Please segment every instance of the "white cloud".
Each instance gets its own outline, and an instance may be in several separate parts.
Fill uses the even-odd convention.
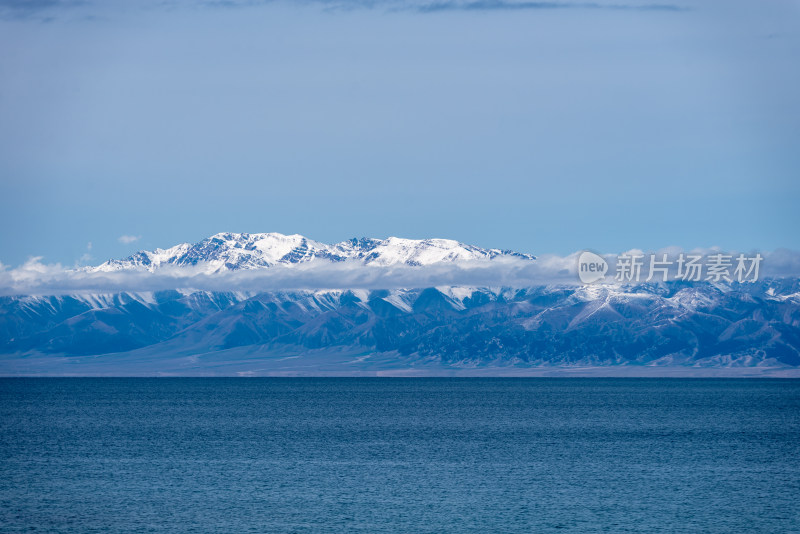
[[[323,260],[294,265],[272,267],[265,269],[217,272],[209,274],[205,266],[165,267],[153,272],[138,270],[107,272],[94,272],[84,269],[66,269],[59,264],[45,264],[36,256],[17,268],[0,270],[0,294],[56,294],[88,292],[152,291],[187,288],[216,291],[259,291],[301,289],[390,288],[408,288],[455,285],[476,286],[526,286],[551,283],[572,283],[574,276],[568,267],[575,261],[567,258],[545,257],[535,262],[514,259],[506,260],[485,260],[418,267],[406,266],[368,266],[354,262],[331,263]]]
[[[576,267],[578,252],[567,256],[544,255],[532,262],[513,258],[437,264],[426,266],[370,266],[355,262],[332,263],[324,260],[259,269],[209,273],[206,266],[164,267],[155,272],[136,270],[108,272],[92,272],[86,269],[68,269],[58,264],[44,264],[41,257],[34,257],[15,269],[0,265],[0,295],[9,295],[83,293],[105,293],[127,291],[153,291],[173,289],[191,289],[215,291],[264,291],[310,289],[372,289],[415,288],[439,286],[505,287],[525,287],[552,284],[579,284]],[[800,276],[800,252],[781,249],[765,255],[761,277]],[[606,255],[611,265],[616,256]]]
[[[123,235],[118,238],[118,241],[124,244],[129,244],[137,241],[141,239],[141,236],[125,235]]]

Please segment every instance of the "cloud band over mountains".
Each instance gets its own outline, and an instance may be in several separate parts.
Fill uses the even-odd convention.
[[[69,269],[57,264],[44,264],[41,258],[34,258],[14,269],[0,264],[0,295],[46,295],[90,293],[142,292],[181,289],[216,291],[245,291],[252,292],[290,290],[419,288],[441,286],[502,287],[525,287],[554,284],[581,285],[577,275],[577,253],[566,256],[544,255],[532,262],[510,258],[439,263],[425,266],[394,265],[388,266],[365,265],[357,261],[334,262],[316,260],[294,265],[278,265],[267,268],[210,272],[202,265],[180,267],[167,265],[154,272],[142,270],[124,270],[108,272],[94,272],[84,269]],[[765,254],[759,278],[800,277],[800,252],[781,249]],[[617,255],[605,255],[612,269],[608,282],[613,282],[613,266]],[[673,249],[669,254],[673,256],[678,253]]]
[[[19,268],[0,270],[0,295],[57,294],[91,292],[154,291],[174,289],[193,289],[213,291],[262,291],[316,289],[379,289],[427,287],[447,285],[488,286],[523,286],[542,283],[571,283],[574,275],[570,269],[571,259],[553,256],[535,262],[512,260],[470,261],[419,266],[398,265],[392,266],[372,266],[350,261],[333,263],[323,260],[312,261],[296,265],[278,265],[268,268],[208,273],[203,265],[186,267],[168,266],[153,272],[138,270],[126,270],[110,272],[91,272],[84,270],[65,269],[59,265],[41,263],[41,258],[33,258]]]

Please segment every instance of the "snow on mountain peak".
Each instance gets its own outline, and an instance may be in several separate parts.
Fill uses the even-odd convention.
[[[141,270],[154,271],[166,266],[203,266],[206,272],[265,268],[280,264],[288,265],[307,262],[316,259],[334,262],[353,260],[366,265],[388,266],[401,264],[415,266],[484,259],[491,260],[500,257],[513,257],[526,260],[536,259],[533,255],[495,249],[486,249],[446,239],[426,239],[420,240],[391,237],[386,239],[356,238],[331,245],[315,241],[298,234],[288,235],[277,233],[234,233],[226,232],[213,235],[195,244],[184,243],[165,249],[138,252],[122,260],[110,260],[98,266],[86,269],[95,272],[107,272],[125,270]]]

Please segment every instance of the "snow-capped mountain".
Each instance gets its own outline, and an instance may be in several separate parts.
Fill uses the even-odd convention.
[[[357,261],[367,265],[387,266],[401,264],[413,266],[449,262],[510,257],[533,260],[535,256],[506,250],[486,249],[446,239],[429,239],[419,240],[390,237],[386,239],[356,238],[331,245],[312,240],[300,235],[285,235],[278,233],[220,233],[194,244],[183,243],[167,249],[157,249],[153,251],[142,251],[122,260],[112,260],[86,270],[104,272],[137,269],[153,271],[165,266],[199,266],[209,273],[230,270],[267,268],[274,265],[303,263],[316,259],[334,262]]]
[[[422,373],[480,369],[503,373],[545,366],[729,368],[736,367],[800,370],[800,280],[796,278],[763,279],[754,283],[669,282],[622,285],[541,285],[526,287],[470,287],[454,285],[397,289],[258,290],[232,291],[227,285],[216,291],[170,287],[166,290],[41,296],[0,296],[0,374],[281,374],[417,372]],[[131,270],[138,279],[167,266],[193,267],[224,279],[231,272],[307,263],[311,271],[317,264],[350,261],[357,265],[422,266],[511,257],[525,262],[536,260],[532,255],[476,247],[445,239],[355,239],[331,245],[313,241],[299,235],[221,233],[197,243],[141,253],[86,270],[102,273]]]

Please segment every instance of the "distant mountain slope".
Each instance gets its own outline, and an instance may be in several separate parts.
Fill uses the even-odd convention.
[[[0,373],[11,374],[40,355],[52,354],[86,362],[85,356],[113,353],[121,365],[135,362],[156,373],[162,362],[181,357],[199,369],[231,354],[246,351],[253,367],[263,369],[303,367],[304,355],[336,352],[361,355],[337,366],[342,373],[399,362],[412,367],[428,362],[459,368],[522,367],[545,365],[645,365],[722,367],[739,366],[800,366],[800,282],[796,280],[768,280],[755,284],[713,285],[705,283],[669,283],[626,287],[610,286],[567,287],[552,286],[512,289],[447,287],[405,290],[301,291],[252,294],[175,291],[113,295],[1,298],[0,312]]]
[[[293,264],[319,259],[337,262],[348,260],[356,260],[368,265],[428,265],[441,262],[453,262],[478,259],[492,259],[505,256],[533,260],[533,255],[496,249],[485,249],[446,239],[433,239],[417,240],[392,237],[385,239],[360,238],[330,245],[311,240],[300,235],[285,235],[277,233],[248,234],[244,233],[220,233],[192,245],[185,243],[166,249],[157,249],[153,251],[142,251],[122,260],[111,260],[87,270],[94,271],[114,271],[132,269],[156,270],[164,266],[186,266],[202,264],[211,272],[229,270],[265,268],[279,264]]]

